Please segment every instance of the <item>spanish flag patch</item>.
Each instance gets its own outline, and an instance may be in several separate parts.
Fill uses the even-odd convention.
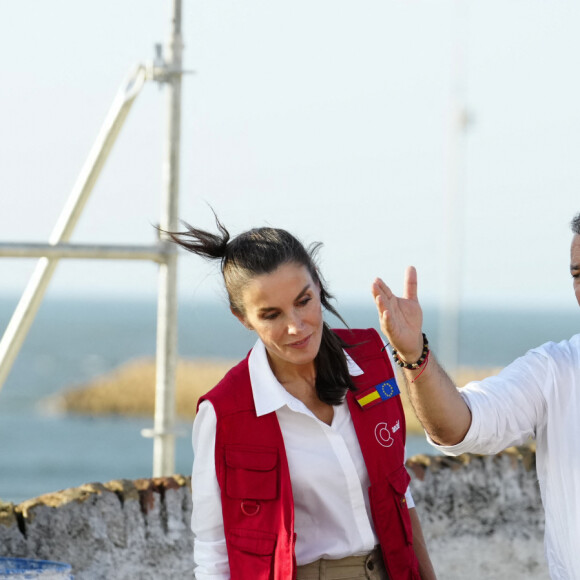
[[[355,395],[355,397],[361,408],[366,409],[370,408],[401,393],[394,377]]]

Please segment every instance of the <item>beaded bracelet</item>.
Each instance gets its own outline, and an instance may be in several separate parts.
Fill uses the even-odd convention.
[[[414,379],[409,382],[411,383],[415,383],[423,373],[427,367],[429,360],[429,356],[430,352],[428,352],[422,369],[414,378]]]
[[[426,360],[430,350],[428,341],[425,333],[422,333],[423,339],[423,350],[421,355],[419,359],[414,363],[407,363],[400,358],[397,351],[393,347],[392,351],[392,355],[397,365],[403,368],[411,370],[416,370],[420,368]]]

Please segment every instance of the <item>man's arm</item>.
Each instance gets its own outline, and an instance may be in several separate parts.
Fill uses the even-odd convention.
[[[429,353],[427,363],[417,370],[404,369],[404,374],[408,388],[410,399],[416,414],[433,441],[442,445],[454,445],[463,440],[471,424],[471,412],[449,377],[438,363],[433,353]],[[414,267],[410,267],[406,270],[404,297],[397,297],[382,280],[376,279],[372,287],[372,291],[378,311],[381,329],[398,355],[404,362],[413,363],[420,359],[423,349],[422,324],[422,312],[417,296],[417,275]]]
[[[410,400],[416,415],[433,441],[439,445],[452,446],[463,440],[471,424],[471,412],[450,378],[431,352],[426,367],[416,370],[402,369]],[[414,361],[418,359],[404,357],[404,360]],[[421,375],[417,377],[423,371]]]

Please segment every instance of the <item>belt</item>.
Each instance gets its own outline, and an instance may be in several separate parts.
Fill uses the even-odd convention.
[[[381,551],[378,545],[369,554],[361,556],[352,556],[336,560],[321,559],[306,565],[298,566],[297,571],[297,580],[388,580],[388,576],[384,564]]]

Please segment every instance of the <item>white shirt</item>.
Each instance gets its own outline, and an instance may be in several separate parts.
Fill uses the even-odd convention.
[[[287,392],[274,375],[269,365],[264,345],[259,339],[249,356],[249,370],[257,416],[276,411],[284,441],[293,492],[297,538],[295,549],[298,566],[321,558],[338,559],[348,556],[368,553],[378,542],[372,523],[368,494],[369,479],[362,454],[346,402],[334,407],[334,417],[330,426],[321,421],[300,401]],[[204,401],[200,406],[193,428],[194,461],[192,478],[193,498],[192,527],[194,534],[195,575],[198,580],[215,579],[226,580],[230,577],[225,540],[219,487],[215,471],[215,455],[216,415],[210,401]],[[347,355],[349,373],[354,376],[362,374],[360,367]],[[407,490],[408,508],[415,507],[411,495]]]
[[[550,342],[532,350],[508,366],[496,377],[490,377],[480,382],[472,382],[460,391],[472,411],[472,424],[464,440],[455,446],[437,446],[445,454],[456,455],[467,452],[494,454],[509,446],[524,443],[530,436],[536,439],[536,465],[546,520],[545,529],[545,552],[551,578],[555,580],[580,580],[580,334],[558,344]]]

